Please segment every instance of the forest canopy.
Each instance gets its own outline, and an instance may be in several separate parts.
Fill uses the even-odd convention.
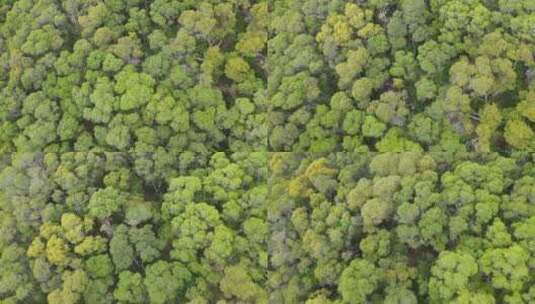
[[[101,304],[241,303],[338,304],[484,303],[535,304],[535,12],[534,0],[0,0],[0,303]]]
[[[535,302],[534,271],[535,205],[531,194],[535,187],[533,154],[518,154],[514,157],[504,157],[493,154],[470,153],[452,159],[441,154],[417,152],[397,153],[335,153],[325,154],[275,153],[270,158],[270,183],[272,188],[268,210],[268,218],[271,229],[269,287],[272,302],[277,303],[499,303],[531,303]]]
[[[506,153],[511,150],[534,151],[534,118],[532,113],[535,102],[535,3],[531,0],[380,0],[358,1],[330,0],[273,1],[268,46],[268,68],[267,89],[270,99],[268,121],[269,129],[268,140],[271,151],[306,152],[335,152],[466,151]]]

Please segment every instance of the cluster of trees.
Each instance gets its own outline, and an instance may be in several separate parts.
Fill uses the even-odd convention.
[[[268,41],[268,95],[270,102],[268,118],[269,133],[268,138],[271,151],[313,152],[347,151],[351,152],[374,151],[382,152],[403,151],[472,151],[485,152],[535,149],[535,34],[532,27],[535,22],[535,3],[531,0],[380,0],[358,1],[334,0],[274,0],[272,7],[270,37]]]
[[[531,0],[23,0],[0,0],[0,303],[102,304],[235,303],[304,303],[308,304],[399,303],[486,303],[535,304],[535,156],[528,153],[535,150],[535,2]]]
[[[505,157],[497,153],[430,153],[409,151],[400,153],[274,153],[258,152],[198,154],[182,154],[180,161],[156,178],[144,171],[148,155],[118,152],[13,153],[0,162],[0,300],[4,303],[98,304],[105,303],[305,303],[309,304],[382,303],[488,303],[526,304],[535,301],[535,155],[521,152]]]
[[[267,182],[267,154],[263,152],[226,154],[214,153],[210,158],[198,157],[194,166],[186,167],[166,177],[165,190],[142,177],[135,168],[136,159],[127,153],[70,152],[66,153],[18,153],[12,156],[11,162],[2,164],[0,176],[0,297],[1,303],[49,303],[53,304],[152,303],[268,303],[268,294],[264,287],[267,280],[268,255],[267,248],[268,233],[266,199],[268,191]]]
[[[405,152],[401,153],[338,153],[320,154],[278,153],[270,157],[270,185],[272,189],[269,203],[270,253],[269,289],[272,303],[334,304],[339,303],[506,303],[514,304],[535,302],[535,206],[534,202],[535,178],[534,155],[520,154],[506,158],[495,154],[471,153],[453,158],[440,153]]]
[[[359,1],[335,0],[274,0],[221,0],[187,1],[97,0],[93,1],[7,0],[0,3],[0,151],[43,151],[53,153],[81,151],[155,152],[173,154],[189,150],[197,153],[221,151],[236,152],[263,150],[298,152],[365,151],[459,151],[498,152],[535,149],[535,37],[532,26],[535,21],[535,6],[531,0],[381,0]]]
[[[265,77],[264,66],[269,17],[267,1],[231,0],[182,1],[168,0],[145,1],[141,0],[71,0],[63,1],[41,0],[6,1],[0,2],[0,151],[11,152],[16,151],[60,153],[75,151],[112,152],[156,152],[176,154],[180,152],[249,151],[266,149],[266,116]]]

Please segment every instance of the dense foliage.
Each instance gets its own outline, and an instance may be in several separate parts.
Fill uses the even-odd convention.
[[[356,153],[307,154],[281,153],[271,155],[270,162],[271,197],[268,209],[270,232],[270,260],[269,285],[272,303],[298,303],[317,304],[340,303],[535,303],[535,206],[533,194],[535,190],[535,160],[531,154],[520,154],[510,158],[489,154],[468,154],[452,159],[441,154],[424,154],[420,152],[374,154]]]
[[[352,152],[375,151],[385,152],[414,150],[435,151],[483,151],[535,150],[535,31],[535,2],[531,0],[370,0],[357,1],[337,0],[274,0],[271,17],[270,38],[268,44],[268,94],[270,98],[268,119],[270,148],[274,151],[313,152],[348,151]]]
[[[535,86],[535,0],[0,0],[0,303],[61,304],[282,303],[331,304],[386,303],[535,304],[535,155]]]
[[[162,157],[176,157],[178,153],[186,151],[205,153],[217,151],[233,151],[240,152],[265,149],[266,130],[265,125],[266,108],[264,64],[268,17],[267,1],[225,1],[127,0],[83,1],[25,0],[12,2],[1,1],[0,54],[0,141],[3,151],[42,151],[54,153],[77,151],[112,151],[141,153],[150,152]]]
[[[267,172],[267,155],[261,152],[227,155],[215,152],[209,159],[197,157],[192,164],[168,176],[166,189],[147,181],[135,172],[135,160],[127,153],[103,153],[69,152],[64,154],[48,153],[20,153],[13,157],[10,164],[4,167],[0,177],[1,194],[0,227],[0,295],[3,303],[51,303],[58,304],[81,303],[175,303],[187,300],[193,303],[207,303],[225,299],[229,302],[268,303],[265,287],[268,259],[267,247],[268,227],[266,222]]]

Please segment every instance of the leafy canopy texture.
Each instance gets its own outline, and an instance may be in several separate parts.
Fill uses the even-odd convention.
[[[82,304],[267,303],[296,304],[535,303],[535,164],[535,66],[535,1],[529,0],[0,0],[0,304]]]

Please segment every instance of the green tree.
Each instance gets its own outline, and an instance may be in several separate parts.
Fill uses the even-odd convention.
[[[490,277],[493,288],[502,289],[508,292],[513,292],[522,290],[529,277],[529,271],[527,263],[530,254],[521,247],[517,245],[512,246],[507,248],[487,249],[480,260],[481,270]]]
[[[232,266],[225,269],[224,276],[220,283],[220,287],[226,298],[235,298],[244,301],[253,301],[257,303],[268,303],[267,294],[262,288],[254,283],[244,267],[240,266]]]
[[[114,292],[114,298],[119,301],[126,303],[139,303],[145,301],[147,296],[146,293],[141,275],[138,273],[133,273],[129,271],[122,271],[119,275],[118,285]]]
[[[365,260],[359,259],[355,259],[343,271],[339,281],[338,291],[341,295],[344,302],[349,303],[365,303],[369,297],[376,289],[381,280],[381,274],[373,264]]]
[[[478,273],[479,269],[475,259],[470,254],[464,253],[460,253],[449,251],[443,251],[438,258],[431,270],[432,276],[429,281],[429,290],[430,296],[433,301],[449,301],[470,288],[469,283],[472,277]]]
[[[186,283],[190,280],[191,275],[184,266],[176,262],[171,263],[164,261],[159,261],[148,266],[146,270],[146,274],[143,283],[145,285],[149,298],[152,303],[164,303],[175,300],[179,296]]]
[[[88,210],[89,215],[101,220],[108,218],[121,209],[126,203],[126,199],[122,193],[114,188],[109,187],[97,191],[92,195],[89,201]]]

